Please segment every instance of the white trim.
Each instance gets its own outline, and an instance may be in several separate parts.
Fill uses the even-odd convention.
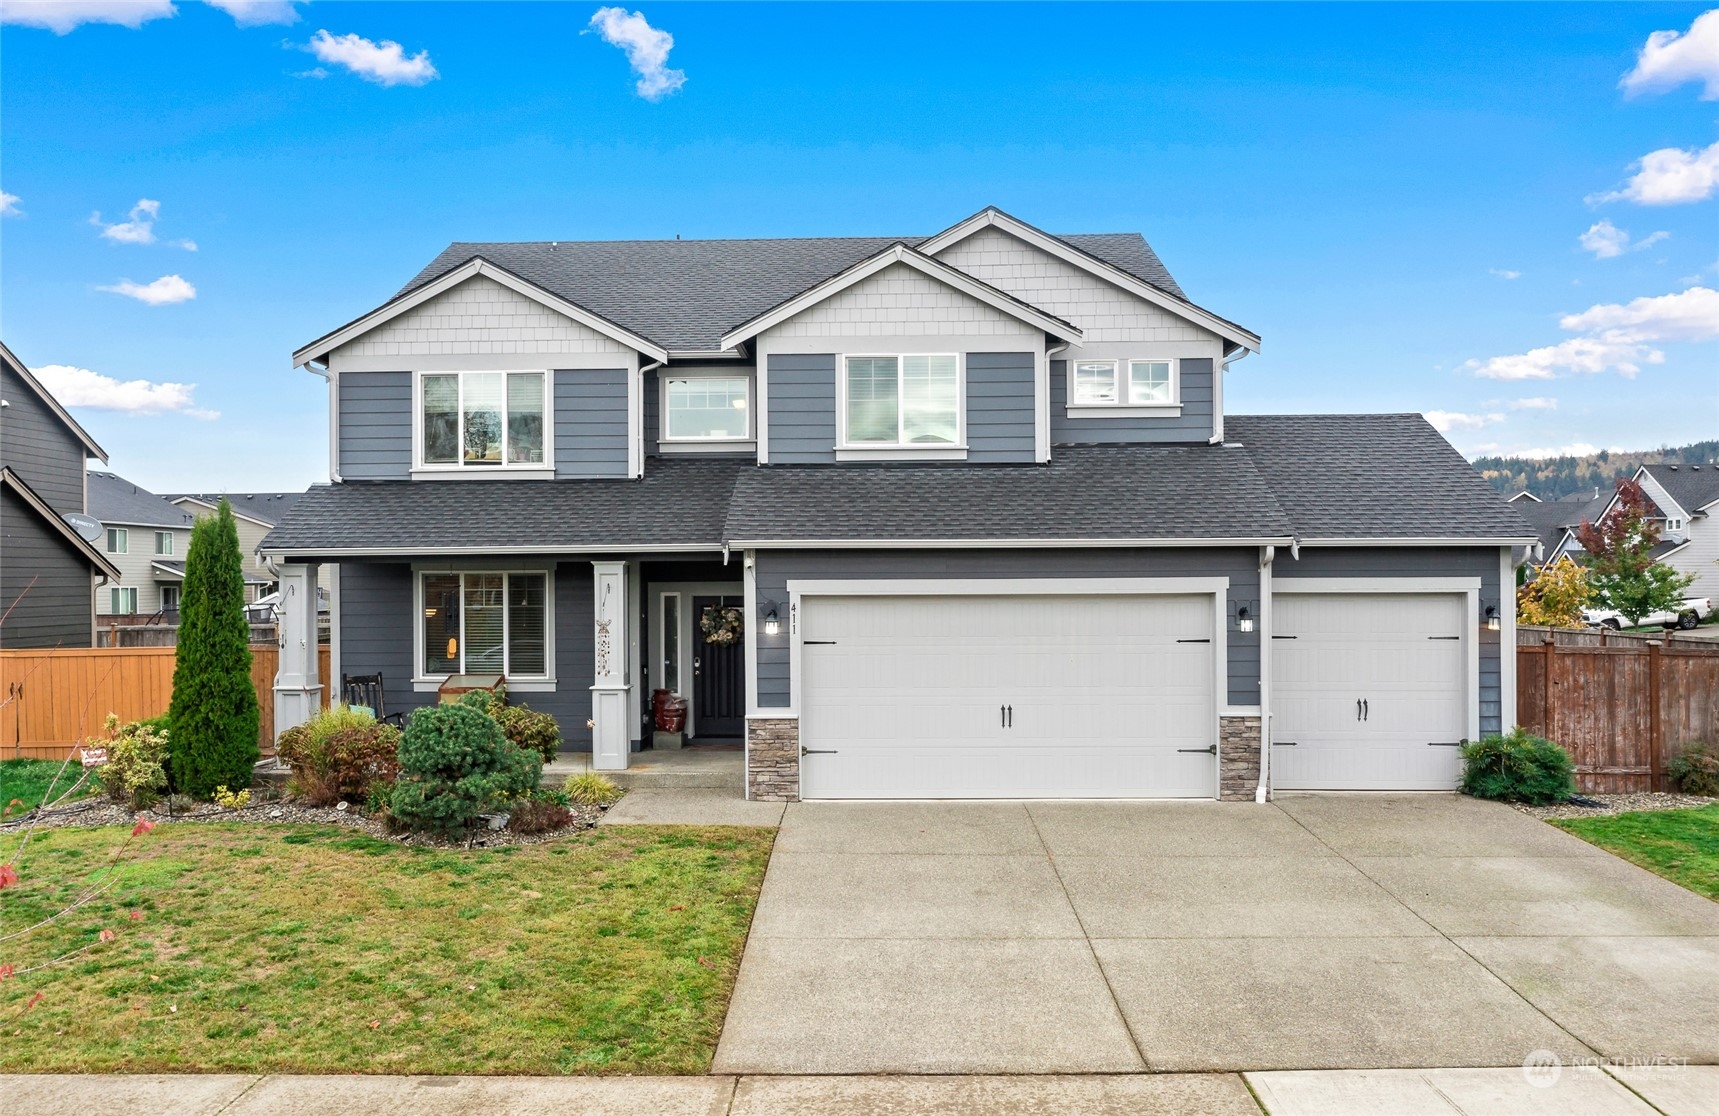
[[[1517,725],[1517,718],[1516,587],[1513,548],[1500,548],[1500,598],[1498,606],[1501,620],[1500,638],[1500,733],[1508,733]]]
[[[170,498],[168,502],[177,506],[185,502],[193,503],[212,512],[218,511],[218,503],[212,503],[194,496],[186,495]],[[241,519],[261,527],[272,529],[276,524],[265,521],[248,515],[236,508],[232,508],[229,499],[229,507],[236,519]]]
[[[881,444],[873,446],[842,446],[835,449],[836,461],[885,461],[966,460],[970,452],[966,445],[931,445],[920,447]]]
[[[644,449],[643,415],[643,371],[635,367],[627,370],[625,383],[628,439],[627,446],[627,467],[629,479],[637,479],[643,475]],[[550,406],[547,425],[552,427],[554,418],[554,383],[551,375],[550,392]]]
[[[327,576],[330,601],[329,628],[330,668],[329,689],[338,696],[342,691],[341,679],[343,661],[341,631],[342,606],[341,601],[341,570],[338,563],[329,563],[322,567]]]
[[[721,455],[744,456],[755,453],[758,444],[753,440],[724,440],[659,442],[657,452],[659,456],[708,455]]]
[[[502,474],[513,479],[552,479],[555,473],[554,454],[555,397],[554,371],[546,368],[512,368],[506,369],[459,371],[413,371],[412,376],[412,457],[409,472],[413,478],[440,476],[474,477],[482,475]],[[502,460],[495,464],[467,465],[463,459],[465,404],[463,380],[468,375],[495,375],[503,377],[501,407],[503,433]],[[508,416],[507,377],[514,374],[541,376],[543,386],[542,435],[542,462],[511,464],[506,461]],[[424,380],[430,376],[457,378],[457,440],[461,459],[455,462],[427,463],[424,456]]]
[[[645,684],[640,691],[662,688],[666,680],[662,678],[662,652],[664,645],[661,607],[664,596],[676,596],[680,602],[677,626],[681,657],[679,687],[676,692],[688,701],[688,713],[685,734],[688,738],[697,735],[698,709],[693,678],[697,675],[693,662],[701,653],[702,644],[696,628],[692,601],[696,596],[730,598],[737,595],[735,582],[702,581],[678,582],[652,582],[650,589],[652,596],[647,608],[647,620],[656,637],[652,659],[646,663]],[[751,633],[753,625],[749,619],[742,630]]]
[[[1179,417],[1183,411],[1182,403],[1167,405],[1098,404],[1071,404],[1066,407],[1066,418],[1073,420],[1129,418],[1170,418]]]
[[[1256,803],[1263,804],[1271,799],[1272,707],[1273,676],[1271,666],[1274,625],[1273,599],[1275,591],[1275,547],[1265,546],[1260,549],[1258,618],[1260,719],[1260,741],[1259,774],[1255,796]]]
[[[901,459],[924,458],[938,459],[965,458],[967,452],[966,425],[966,362],[964,352],[837,353],[836,384],[836,449],[839,461],[843,452],[874,456],[881,452],[905,455]],[[955,438],[952,443],[915,443],[902,441],[905,419],[905,361],[914,358],[950,357],[954,359],[956,375]],[[893,442],[850,442],[848,438],[848,375],[847,362],[852,359],[893,359],[896,363],[897,395],[897,440]]]
[[[417,692],[434,692],[452,674],[431,674],[424,670],[424,617],[423,578],[427,575],[457,576],[461,578],[461,619],[460,654],[464,657],[464,624],[466,613],[464,602],[464,579],[466,575],[500,575],[504,576],[502,615],[503,680],[510,690],[518,688],[522,692],[555,692],[557,687],[555,650],[555,570],[553,565],[541,568],[448,568],[414,563],[411,568],[413,613],[412,681]],[[546,674],[510,676],[505,669],[509,653],[508,631],[510,624],[507,601],[508,577],[514,574],[532,574],[545,576],[544,644]],[[460,673],[480,673],[470,669]]]
[[[1066,341],[1079,342],[1084,336],[1080,329],[903,243],[897,243],[839,273],[731,330],[719,341],[724,348],[733,348],[892,265],[903,264],[995,309]]]
[[[758,614],[758,604],[755,559],[755,552],[748,550],[743,552],[743,599],[748,619],[743,630],[745,643],[745,705],[750,717],[758,707],[757,667],[758,663],[757,625],[754,621]],[[782,619],[778,613],[778,622]]]
[[[995,227],[1071,265],[1103,279],[1143,300],[1195,323],[1220,336],[1252,351],[1260,351],[1260,337],[1184,299],[1179,298],[993,207],[992,206],[919,244],[919,251],[934,256],[950,246],[987,227]]]
[[[1127,418],[1178,418],[1184,409],[1181,394],[1181,358],[1172,356],[1126,356],[1106,357],[1067,357],[1065,393],[1065,415],[1070,419]],[[1161,363],[1169,366],[1169,399],[1160,401],[1137,401],[1133,399],[1132,366],[1138,363]],[[1077,365],[1111,365],[1114,402],[1089,402],[1076,400]]]
[[[766,338],[759,338],[755,346],[754,359],[755,395],[754,416],[756,443],[756,460],[759,465],[768,463],[769,438],[768,349]]]
[[[1297,540],[1300,547],[1477,547],[1529,546],[1539,541],[1537,534],[1515,537],[1483,537],[1479,538],[1435,537],[1305,538]]]
[[[480,257],[476,258],[415,290],[390,301],[352,322],[297,350],[292,356],[295,367],[320,359],[350,341],[432,299],[475,276],[484,276],[575,321],[593,331],[659,361],[668,360],[668,351],[645,338],[599,316]]]
[[[757,403],[753,377],[747,369],[704,368],[691,370],[675,370],[665,366],[656,370],[658,381],[658,428],[656,436],[660,451],[671,452],[693,449],[751,448],[756,445]],[[676,436],[669,433],[670,414],[668,385],[671,380],[702,380],[743,381],[746,392],[746,433],[741,436]]]
[[[670,544],[635,544],[622,541],[617,543],[516,546],[494,546],[480,545],[448,547],[410,546],[295,548],[259,551],[270,558],[289,560],[314,557],[465,557],[480,559],[498,556],[525,555],[578,555],[629,552],[675,554],[688,553],[720,553],[723,549],[722,543]]]
[[[1262,716],[1261,706],[1245,706],[1221,705],[1218,710],[1218,716],[1223,717],[1258,717]]]
[[[1148,538],[1091,539],[1087,538],[1053,539],[989,538],[975,539],[913,539],[891,540],[863,539],[833,539],[728,540],[728,546],[736,548],[772,549],[999,549],[1092,548],[1251,547],[1261,545],[1289,545],[1293,540],[1288,536],[1277,537],[1164,539]],[[335,553],[329,550],[316,553]]]

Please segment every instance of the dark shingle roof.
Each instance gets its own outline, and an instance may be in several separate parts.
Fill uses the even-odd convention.
[[[479,256],[670,350],[718,350],[723,333],[896,243],[919,244],[927,237],[820,238],[523,242],[456,242],[448,246],[399,292],[404,295]],[[1182,299],[1187,297],[1142,236],[1138,233],[1068,234],[1058,238]]]
[[[305,493],[261,545],[267,551],[385,547],[405,552],[451,548],[509,550],[596,547],[720,546],[723,521],[736,474],[756,467],[748,459],[670,459],[653,463],[643,480],[380,482],[315,486]]]
[[[1124,540],[1250,539],[1288,537],[1291,526],[1244,452],[1213,446],[1061,446],[1046,465],[978,466],[964,464],[918,465],[770,466],[741,475],[725,530],[730,541],[820,540]]]
[[[1579,499],[1564,498],[1542,502],[1520,501],[1511,505],[1538,533],[1548,553],[1562,538],[1565,530],[1598,518],[1611,499],[1611,493],[1603,493],[1597,497],[1584,492]]]
[[[194,523],[193,517],[163,498],[111,473],[90,471],[87,478],[87,505],[89,514],[107,524],[177,528],[190,528]]]
[[[1696,510],[1719,499],[1719,465],[1683,465],[1649,464],[1645,469],[1687,513],[1693,514]]]
[[[1226,439],[1244,445],[1302,539],[1534,538],[1538,532],[1419,414],[1226,416]]]
[[[225,496],[235,512],[271,525],[277,524],[304,493],[297,492],[214,493],[182,493],[164,494],[163,498],[170,501],[186,498],[197,500],[212,507],[218,505],[220,499]]]

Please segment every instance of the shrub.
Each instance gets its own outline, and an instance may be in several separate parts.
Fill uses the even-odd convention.
[[[562,789],[573,802],[585,805],[610,806],[622,797],[623,791],[609,778],[597,772],[588,771],[567,778]]]
[[[232,509],[223,497],[215,515],[200,518],[193,529],[187,554],[169,715],[173,744],[169,765],[175,789],[206,800],[217,786],[249,787],[259,755],[259,708],[251,677],[252,660],[244,600],[243,565]]]
[[[1680,752],[1668,764],[1667,771],[1674,785],[1685,794],[1719,797],[1719,751],[1704,743],[1695,742],[1684,745]]]
[[[1477,742],[1465,742],[1462,747],[1464,767],[1460,789],[1477,798],[1542,805],[1565,801],[1575,792],[1573,759],[1559,745],[1517,727],[1504,736],[1489,736]]]
[[[91,741],[92,746],[106,746],[109,761],[97,769],[102,786],[114,800],[138,810],[146,809],[158,801],[168,782],[166,768],[169,734],[159,726],[160,718],[121,725],[116,715],[110,713],[104,726],[110,738],[105,741]]]
[[[369,712],[338,705],[318,712],[309,722],[282,733],[278,745],[280,757],[292,766],[297,792],[311,805],[324,806],[343,800],[364,801],[375,785],[392,783],[400,770],[397,756],[401,735],[392,725],[377,722]]]
[[[236,792],[230,791],[224,786],[218,786],[214,791],[213,800],[216,805],[227,810],[242,810],[251,804],[251,792],[248,788]]]
[[[557,719],[550,714],[533,710],[524,704],[515,706],[493,705],[489,713],[499,724],[507,738],[518,747],[540,754],[545,763],[553,761],[560,747],[561,736]]]
[[[408,827],[454,835],[470,827],[477,817],[504,801],[520,797],[537,788],[543,763],[537,755],[520,749],[505,737],[496,721],[468,703],[424,707],[414,712],[399,745],[400,776],[390,803],[391,813]]]
[[[573,815],[565,801],[558,801],[553,792],[547,793],[539,792],[531,797],[518,800],[511,805],[508,826],[511,830],[523,834],[536,834],[566,827],[574,821]]]

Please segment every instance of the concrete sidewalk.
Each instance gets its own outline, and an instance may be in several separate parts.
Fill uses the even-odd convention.
[[[82,1112],[116,1116],[305,1116],[323,1113],[435,1116],[541,1116],[545,1111],[583,1116],[844,1116],[849,1113],[911,1113],[917,1116],[1034,1116],[1066,1112],[1092,1116],[1401,1116],[1713,1116],[1719,1109],[1719,1066],[1691,1066],[1612,1071],[1567,1066],[1551,1081],[1532,1082],[1522,1068],[1266,1072],[1245,1074],[1142,1074],[1042,1076],[750,1076],[581,1078],[219,1075],[0,1075],[6,1116],[53,1116]]]

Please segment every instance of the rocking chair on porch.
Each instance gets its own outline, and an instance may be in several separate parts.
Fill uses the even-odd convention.
[[[367,708],[378,722],[387,723],[402,728],[406,714],[402,712],[390,714],[386,712],[383,679],[382,673],[369,675],[354,675],[342,674],[341,701],[350,708]]]

